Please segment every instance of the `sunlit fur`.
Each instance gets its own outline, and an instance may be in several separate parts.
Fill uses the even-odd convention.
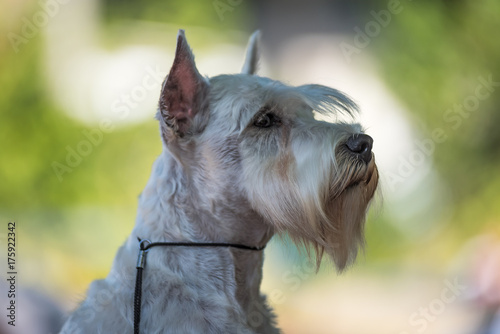
[[[377,186],[378,174],[373,158],[368,165],[346,149],[345,142],[350,135],[362,133],[361,125],[354,123],[328,123],[314,119],[315,113],[356,115],[356,105],[338,90],[318,85],[291,87],[270,79],[253,75],[258,57],[251,51],[243,67],[246,73],[205,78],[196,71],[193,56],[181,31],[173,70],[162,89],[157,117],[164,149],[153,166],[151,177],[140,197],[136,224],[129,238],[117,253],[112,269],[106,279],[92,282],[86,299],[70,318],[61,333],[132,333],[135,266],[138,250],[138,238],[156,241],[227,242],[263,247],[275,234],[289,234],[294,242],[315,251],[318,266],[324,253],[330,257],[341,271],[354,261],[358,250],[363,244],[363,229],[366,210]],[[141,333],[200,333],[279,334],[273,315],[260,291],[264,253],[227,248],[177,248],[155,248],[149,251],[144,273]],[[280,121],[267,128],[255,127],[255,120],[269,111]],[[196,94],[187,98],[179,93],[179,89]],[[248,50],[257,50],[254,37]]]

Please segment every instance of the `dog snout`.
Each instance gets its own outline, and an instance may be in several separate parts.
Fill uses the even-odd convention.
[[[348,150],[357,155],[365,162],[368,163],[372,160],[372,153],[373,139],[369,136],[365,134],[355,134],[350,136],[346,142],[346,146]]]

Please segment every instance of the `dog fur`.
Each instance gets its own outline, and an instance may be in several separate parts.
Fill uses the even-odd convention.
[[[340,272],[352,263],[364,242],[363,230],[366,211],[378,184],[378,173],[373,157],[366,161],[346,147],[350,137],[363,135],[362,127],[356,123],[330,123],[316,120],[313,113],[354,115],[357,110],[355,103],[338,90],[318,85],[288,86],[280,82],[255,75],[258,61],[258,32],[251,37],[242,73],[205,78],[196,69],[193,56],[182,29],[178,36],[176,55],[172,68],[162,86],[157,117],[163,144],[163,152],[153,165],[151,177],[140,197],[136,224],[129,238],[119,250],[108,277],[91,283],[86,299],[68,320],[61,333],[133,333],[133,299],[139,238],[154,241],[224,242],[264,247],[274,234],[288,234],[295,243],[315,253],[318,267],[324,253],[330,257]],[[264,253],[230,248],[179,248],[157,248],[150,250],[144,274],[141,333],[279,333],[273,315],[260,291]]]

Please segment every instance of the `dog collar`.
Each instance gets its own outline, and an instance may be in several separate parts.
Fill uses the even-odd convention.
[[[208,243],[200,242],[202,243],[190,242],[152,242],[146,239],[142,239],[138,238],[139,244],[139,252],[136,267],[137,271],[136,276],[136,280],[134,296],[134,334],[139,334],[139,329],[141,313],[142,283],[142,273],[146,264],[146,257],[147,253],[151,248],[159,246],[172,247],[221,247],[243,249],[243,250],[260,251],[264,249],[265,245],[261,247],[256,247],[238,244],[226,243]]]

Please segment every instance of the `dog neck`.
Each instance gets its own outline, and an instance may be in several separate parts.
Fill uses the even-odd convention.
[[[153,241],[202,242],[219,242],[243,244],[249,246],[262,247],[269,241],[273,234],[272,227],[263,220],[238,193],[227,191],[218,191],[209,188],[214,185],[196,184],[200,179],[205,179],[199,175],[185,175],[193,171],[186,172],[184,167],[169,154],[164,152],[154,163],[151,177],[140,197],[136,225],[134,229],[135,236]]]
[[[208,199],[199,197],[205,191],[189,191],[192,187],[181,166],[173,157],[167,154],[162,154],[154,164],[151,177],[140,197],[136,225],[128,243],[138,245],[137,238],[147,239],[153,242],[165,241],[178,242],[218,242],[238,244],[257,247],[265,246],[272,236],[272,230],[266,226],[260,217],[248,208],[235,206],[233,212],[231,206],[235,204],[229,199],[224,204],[210,203]],[[226,277],[232,281],[227,283],[235,287],[233,296],[245,311],[251,311],[259,299],[260,284],[262,276],[263,252],[235,249],[221,249],[210,253],[216,254],[217,267],[230,265],[232,273]],[[191,249],[179,249],[175,252],[192,252]],[[165,252],[165,250],[155,249],[156,252]]]

